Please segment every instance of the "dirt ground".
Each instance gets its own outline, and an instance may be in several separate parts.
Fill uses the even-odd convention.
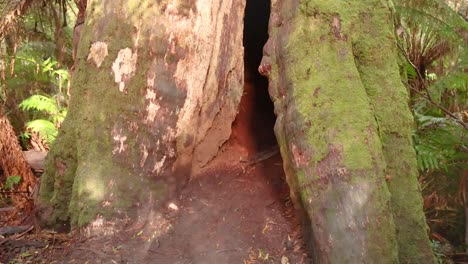
[[[157,235],[150,233],[145,226],[133,227],[113,235],[96,238],[87,238],[79,234],[59,234],[43,230],[37,233],[28,233],[0,239],[0,263],[7,263],[178,263],[182,264],[197,263],[279,263],[284,264],[309,263],[301,237],[300,225],[289,198],[289,190],[285,183],[281,157],[276,151],[267,150],[275,156],[261,160],[268,156],[256,154],[248,158],[249,162],[241,161],[244,152],[231,145],[197,177],[188,184],[177,201],[163,214],[154,216],[158,229]]]

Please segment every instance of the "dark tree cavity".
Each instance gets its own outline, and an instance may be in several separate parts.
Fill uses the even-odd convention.
[[[250,155],[270,149],[274,149],[277,144],[273,129],[276,119],[274,112],[273,104],[268,93],[268,79],[258,73],[258,69],[263,55],[263,47],[268,38],[268,22],[270,11],[270,1],[265,0],[259,1],[251,0],[246,3],[244,22],[243,44],[244,48],[244,89],[236,119],[233,125],[233,135],[237,140],[239,144],[246,148]]]

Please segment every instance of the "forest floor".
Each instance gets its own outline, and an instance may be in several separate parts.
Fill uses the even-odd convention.
[[[240,161],[243,152],[232,146],[227,148],[196,177],[190,181],[176,202],[161,215],[152,216],[158,224],[159,229],[150,233],[144,225],[136,226],[108,236],[88,237],[78,233],[62,234],[44,230],[33,230],[0,239],[0,263],[160,263],[164,264],[207,263],[239,263],[243,264],[264,263],[298,264],[309,263],[301,233],[300,222],[289,198],[289,190],[285,181],[280,154],[274,151],[252,158],[247,162]]]

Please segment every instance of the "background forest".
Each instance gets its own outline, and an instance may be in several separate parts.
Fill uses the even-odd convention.
[[[467,127],[468,113],[468,51],[466,47],[468,40],[468,2],[461,0],[393,0],[388,2],[393,14],[395,34],[400,55],[401,77],[410,95],[410,104],[415,118],[414,141],[420,174],[419,178],[424,197],[424,207],[434,247],[440,261],[448,261],[447,256],[456,260],[467,251],[468,237],[468,169],[467,165],[468,151]],[[80,25],[79,12],[80,0],[52,0],[18,1],[0,0],[0,108],[12,124],[23,150],[47,150],[54,140],[67,111],[69,99],[73,89],[69,84],[73,73],[73,51],[77,44],[74,40],[74,28]],[[12,194],[7,191],[14,188],[14,177],[5,178],[0,175],[0,208],[9,202]]]

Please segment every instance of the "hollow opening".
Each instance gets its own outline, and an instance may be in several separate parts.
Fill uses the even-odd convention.
[[[270,0],[246,0],[246,5],[244,21],[243,43],[244,47],[244,87],[238,113],[232,127],[232,135],[230,141],[243,149],[248,156],[249,163],[255,162],[255,167],[247,177],[257,178],[251,182],[256,182],[256,186],[264,186],[269,195],[259,195],[260,199],[272,201],[278,205],[275,210],[279,210],[283,216],[288,215],[285,219],[278,221],[285,221],[290,227],[289,231],[298,234],[304,234],[301,223],[303,217],[302,212],[295,210],[290,197],[290,189],[287,183],[283,166],[283,160],[279,152],[279,148],[274,131],[276,116],[274,112],[274,105],[269,95],[268,88],[268,80],[257,71],[263,56],[263,47],[268,39],[268,26],[270,14]],[[302,251],[305,247],[304,240],[296,238],[294,244],[300,246]]]
[[[258,73],[258,66],[260,65],[263,55],[263,47],[268,39],[268,26],[270,14],[270,0],[247,0],[245,10],[243,40],[244,50],[244,86],[243,93],[239,107],[238,115],[232,125],[232,133],[230,142],[243,149],[249,164],[255,163],[255,168],[251,174],[252,177],[257,177],[258,181],[262,181],[269,190],[272,197],[278,201],[290,200],[289,187],[286,182],[282,158],[279,152],[279,148],[274,131],[274,127],[276,120],[276,116],[274,112],[274,105],[269,95],[268,88],[268,79]]]
[[[259,74],[257,70],[263,55],[263,47],[268,38],[268,24],[270,13],[270,0],[247,0],[244,21],[244,36],[243,40],[244,50],[244,90],[241,100],[238,114],[233,124],[233,136],[239,145],[243,147],[247,152],[249,156],[275,147],[277,144],[273,129],[276,118],[273,105],[268,93],[268,80]]]

